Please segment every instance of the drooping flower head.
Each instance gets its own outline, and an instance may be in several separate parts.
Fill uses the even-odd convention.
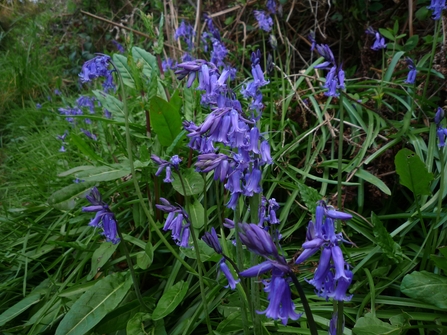
[[[374,36],[375,38],[373,45],[371,48],[373,50],[377,51],[381,49],[385,49],[387,45],[385,42],[385,39],[378,31],[374,30],[370,25],[365,32],[367,34]]]
[[[89,225],[96,228],[101,228],[104,232],[101,234],[105,236],[107,241],[115,244],[120,241],[117,230],[117,224],[114,213],[110,210],[108,205],[103,201],[98,189],[95,186],[85,198],[93,205],[81,208],[83,212],[96,212],[96,216],[90,221]]]
[[[406,57],[406,62],[408,66],[409,70],[409,72],[407,78],[405,81],[405,83],[410,84],[414,84],[416,79],[417,71],[416,67],[412,59],[408,57]]]
[[[344,241],[340,233],[335,233],[335,229],[334,220],[348,220],[352,218],[350,214],[338,211],[327,205],[324,201],[320,201],[316,209],[315,224],[311,221],[309,223],[305,241],[302,246],[304,250],[294,263],[300,264],[316,253],[321,250],[321,257],[313,279],[309,281],[316,289],[318,295],[327,299],[332,298],[335,300],[350,300],[351,296],[346,295],[347,290],[352,280],[352,273],[349,269],[349,265],[345,262],[342,251],[339,244]]]
[[[112,71],[110,67],[111,58],[106,55],[99,55],[87,61],[83,64],[81,72],[79,75],[81,82],[84,83],[90,82],[100,77],[104,77],[103,87],[105,92],[111,89],[115,89],[115,85],[113,81]]]
[[[152,153],[151,158],[158,166],[159,166],[157,171],[154,175],[159,176],[164,169],[166,173],[165,179],[163,180],[165,183],[169,183],[173,181],[172,174],[171,176],[172,168],[177,171],[179,170],[179,165],[182,160],[180,159],[178,155],[175,155],[171,157],[170,161],[168,161],[164,160],[153,154]]]
[[[445,9],[447,9],[446,2],[446,0],[431,0],[431,2],[430,6],[426,7],[431,10],[432,10],[432,16],[433,20],[438,20],[441,18],[442,12]]]
[[[345,74],[342,68],[342,65],[337,66],[334,56],[330,48],[327,44],[317,44],[315,47],[320,55],[324,58],[324,62],[315,66],[316,69],[323,69],[328,70],[325,83],[323,87],[328,90],[324,93],[326,96],[337,97],[339,96],[339,90],[345,90],[345,83],[344,85],[345,78]]]
[[[272,20],[271,16],[264,11],[255,10],[254,13],[254,15],[261,29],[267,32],[270,32],[272,28],[273,24],[273,20]]]
[[[194,45],[193,43],[193,39],[196,34],[193,27],[189,23],[185,23],[183,20],[180,25],[175,32],[174,37],[175,40],[177,40],[181,37],[186,44],[189,51],[193,49]]]
[[[188,248],[189,246],[190,227],[191,223],[188,215],[182,207],[178,206],[171,205],[168,200],[160,197],[161,204],[156,204],[156,207],[160,210],[168,213],[166,221],[162,230],[166,231],[170,230],[172,233],[172,238],[180,247]]]

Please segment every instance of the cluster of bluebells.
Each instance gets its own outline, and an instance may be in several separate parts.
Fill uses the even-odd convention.
[[[315,223],[310,220],[306,235],[306,240],[302,246],[304,250],[296,260],[295,263],[300,264],[316,253],[321,251],[319,263],[313,278],[308,282],[315,287],[317,295],[326,299],[332,298],[338,301],[348,301],[353,297],[346,294],[348,288],[352,280],[353,274],[349,269],[349,265],[345,262],[342,251],[339,243],[344,242],[341,233],[335,233],[335,228],[334,221],[338,219],[341,220],[348,220],[353,217],[349,214],[335,210],[321,200],[316,209]]]
[[[260,29],[265,30],[263,31],[270,32],[271,30],[273,25],[273,21],[271,15],[276,14],[277,10],[277,4],[275,0],[267,0],[266,5],[266,7],[267,11],[259,10],[255,10],[254,13],[255,18],[257,21],[259,25]]]
[[[311,51],[315,48],[320,55],[324,58],[324,62],[315,66],[316,69],[323,69],[328,71],[325,83],[323,87],[327,89],[327,90],[324,94],[331,97],[339,97],[339,91],[345,89],[345,74],[343,70],[341,65],[337,65],[335,58],[330,48],[327,44],[317,44],[312,33],[309,37],[312,44]]]
[[[160,210],[168,213],[166,221],[162,230],[166,231],[170,230],[172,234],[172,239],[181,247],[188,248],[189,246],[190,227],[191,225],[188,214],[186,212],[183,208],[179,206],[175,206],[169,203],[169,201],[163,198],[160,198],[161,204],[156,204],[156,207]]]
[[[120,241],[117,231],[117,224],[114,213],[110,210],[108,204],[103,201],[101,195],[96,187],[94,187],[86,198],[91,204],[91,206],[83,207],[82,210],[84,212],[96,212],[95,217],[90,221],[89,225],[93,227],[103,229],[101,234],[105,236],[107,241],[115,244]]]
[[[416,67],[413,60],[411,58],[407,57],[405,58],[409,71],[407,77],[407,78],[405,81],[405,83],[410,84],[414,84],[416,79],[417,71]]]
[[[365,32],[365,33],[369,35],[374,36],[375,39],[373,44],[371,47],[371,49],[377,51],[381,49],[385,49],[387,45],[385,42],[385,39],[378,31],[374,30],[370,25]]]
[[[438,146],[441,148],[445,146],[446,142],[447,132],[447,128],[443,127],[442,127],[441,123],[445,116],[445,114],[444,110],[440,107],[438,107],[434,120],[437,128],[437,136],[439,141]]]
[[[251,56],[253,61],[252,70],[254,78],[243,90],[243,95],[252,99],[251,107],[252,111],[248,117],[243,111],[240,102],[236,99],[233,91],[226,84],[231,78],[231,69],[225,69],[220,72],[216,64],[199,59],[178,64],[176,73],[179,79],[188,77],[187,86],[191,86],[195,79],[199,81],[198,90],[203,90],[201,103],[212,111],[200,126],[190,121],[184,122],[184,127],[190,139],[189,146],[199,152],[195,167],[200,172],[206,173],[214,170],[214,179],[225,183],[225,187],[230,193],[230,199],[227,203],[227,207],[234,209],[241,195],[250,196],[261,191],[261,167],[266,164],[271,164],[270,146],[262,137],[259,130],[256,126],[256,122],[260,115],[262,107],[262,96],[259,89],[268,83],[264,78],[263,72],[259,64],[260,53],[255,53]],[[222,153],[216,152],[219,147]]]
[[[438,20],[441,18],[442,12],[443,10],[447,9],[446,2],[446,0],[431,0],[430,6],[426,7],[432,11],[432,17],[434,20]]]
[[[111,60],[110,56],[106,55],[101,55],[93,58],[89,60],[83,64],[81,72],[79,76],[82,83],[87,83],[92,81],[98,78],[105,78],[102,84],[103,88],[106,93],[110,90],[115,90],[116,88],[115,84],[114,84],[111,66]]]
[[[106,79],[103,85],[106,92],[108,88],[114,88],[113,79],[111,72],[108,68],[110,60],[109,56],[101,55],[103,56],[98,56],[84,63],[80,76],[82,82],[89,82],[99,77],[105,77]],[[98,107],[102,107],[100,103],[96,98],[82,95],[76,100],[76,104],[72,107],[70,106],[58,108],[58,110],[61,115],[65,116],[65,120],[73,126],[79,125],[76,121],[76,116],[84,115],[84,111],[86,111],[90,114],[95,114],[95,102]],[[80,128],[81,132],[90,139],[97,141],[97,136],[90,131],[81,127]],[[68,133],[67,130],[64,134],[57,137],[59,140],[63,141],[63,145],[59,151],[64,152],[66,151],[64,144],[65,139]],[[105,117],[110,119],[112,116],[110,112],[105,108],[103,110]],[[87,118],[83,118],[83,122],[87,125],[91,125],[92,123],[91,119]],[[57,95],[61,94],[58,89],[53,92]],[[105,61],[108,64],[104,64]]]
[[[214,64],[219,67],[220,66],[226,66],[224,61],[228,53],[228,49],[225,46],[221,39],[220,31],[215,27],[213,22],[211,18],[207,15],[205,15],[205,22],[207,29],[202,35],[202,40],[204,51],[206,52],[210,51],[210,62]],[[210,49],[209,44],[212,44]]]
[[[56,138],[61,141],[62,141],[62,144],[60,150],[59,148],[59,152],[66,152],[65,145],[65,140],[68,134],[68,133],[67,129],[62,135],[57,135],[57,137]]]
[[[174,39],[177,40],[181,39],[185,42],[187,46],[187,50],[190,52],[193,50],[194,46],[194,37],[196,34],[193,27],[189,23],[185,23],[183,20],[180,25],[176,30],[174,34]]]

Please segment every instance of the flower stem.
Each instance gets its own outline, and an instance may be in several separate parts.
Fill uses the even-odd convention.
[[[309,325],[310,333],[312,335],[318,335],[317,327],[316,326],[311,309],[303,289],[298,280],[295,274],[291,271],[288,273],[291,278],[299,294],[306,316]]]
[[[185,266],[185,268],[193,274],[198,276],[198,273],[182,258],[178,254],[164,236],[160,229],[157,226],[144,200],[137,180],[136,175],[133,158],[132,148],[132,144],[130,136],[129,115],[127,106],[126,93],[122,77],[115,64],[110,60],[111,65],[115,68],[115,72],[118,77],[122,94],[123,104],[123,110],[125,122],[126,138],[127,150],[128,158],[130,166],[131,174],[134,185],[135,191],[145,214],[148,219],[150,225],[155,231],[158,236],[163,243],[168,249],[175,258],[178,259],[181,264]]]

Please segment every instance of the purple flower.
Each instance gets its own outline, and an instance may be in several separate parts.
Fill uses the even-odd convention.
[[[210,234],[209,232],[205,232],[204,237],[203,235],[202,239],[207,245],[215,250],[218,254],[222,254],[222,248],[219,242],[219,240],[216,232],[214,226],[213,228],[212,226]]]
[[[329,331],[329,335],[337,335],[337,331],[338,317],[338,312],[334,312],[330,321]],[[343,333],[344,325],[344,321],[343,324],[343,328],[341,332],[342,333]]]
[[[111,61],[110,57],[106,55],[101,55],[95,57],[84,63],[82,67],[81,73],[79,75],[81,82],[84,83],[90,82],[100,77],[104,77],[103,88],[106,93],[109,89],[115,89],[115,86],[113,82],[112,70],[109,70],[109,66]]]
[[[447,128],[445,128],[439,127],[437,130],[437,136],[439,140],[438,148],[439,146],[440,148],[445,146],[445,139],[447,135]]]
[[[168,216],[164,225],[163,230],[166,231],[170,230],[172,233],[172,238],[180,247],[189,248],[190,222],[189,217],[186,212],[182,207],[176,206],[171,205],[166,199],[160,197],[161,204],[156,204],[156,207],[161,210],[168,213]]]
[[[64,145],[63,144],[59,150],[59,152],[66,152],[66,150]]]
[[[36,106],[37,109],[41,109],[42,107],[43,106],[39,103],[37,103]]]
[[[267,0],[266,3],[266,7],[268,11],[272,14],[276,14],[276,10],[277,4],[275,0]]]
[[[284,277],[284,273],[277,269],[273,269],[271,281],[265,284],[264,292],[268,292],[268,298],[269,304],[266,310],[262,312],[256,312],[260,314],[264,314],[268,317],[275,320],[282,320],[283,325],[287,325],[288,319],[297,320],[301,317],[302,313],[299,314],[295,312],[295,306],[291,298],[291,293],[288,281]]]
[[[177,172],[179,169],[179,165],[182,160],[177,156],[179,155],[175,155],[171,157],[170,161],[168,161],[161,159],[157,156],[153,154],[152,153],[151,158],[159,167],[155,175],[159,176],[164,169],[166,174],[164,180],[162,180],[166,183],[171,183],[173,180],[171,174],[171,169],[174,168]]]
[[[79,129],[86,135],[86,136],[95,141],[97,141],[97,136],[93,134],[89,131],[82,128]]]
[[[118,42],[116,40],[112,40],[112,42],[117,49],[120,53],[124,53],[125,52],[125,48]]]
[[[60,96],[62,94],[60,90],[59,89],[55,89],[54,92],[55,95]]]
[[[63,135],[57,135],[56,137],[58,140],[65,141],[66,136],[67,138],[68,132],[66,129]]]
[[[91,206],[83,207],[82,210],[84,212],[96,212],[96,216],[90,221],[89,225],[96,228],[101,228],[104,232],[101,234],[105,236],[107,241],[115,244],[120,241],[117,231],[117,223],[113,212],[110,211],[109,207],[102,199],[98,190],[95,186],[91,191],[89,195],[86,196],[87,200],[93,205]]]
[[[443,10],[447,8],[446,4],[446,0],[431,0],[431,2],[430,6],[426,7],[431,10],[432,10],[432,17],[434,20],[438,20],[441,18],[442,12]]]
[[[168,57],[168,58],[162,61],[162,67],[164,72],[166,72],[170,69],[174,70],[175,69],[177,68],[177,62],[172,59]]]
[[[193,38],[196,34],[192,25],[188,24],[183,21],[182,21],[180,25],[175,32],[174,37],[175,41],[182,37],[184,41],[187,45],[188,50],[192,50],[194,46],[193,43]]]
[[[407,78],[405,81],[405,83],[410,84],[414,84],[416,79],[417,71],[414,63],[412,59],[408,57],[406,57],[406,61],[409,69],[410,70],[408,74]]]
[[[78,107],[80,108],[84,107],[88,107],[89,109],[90,114],[94,114],[94,107],[95,109],[94,103],[94,99],[91,98],[87,96],[80,96],[76,101]]]
[[[273,257],[282,260],[278,253],[278,251],[270,235],[263,229],[257,225],[252,223],[248,224],[245,223],[240,225],[241,230],[239,234],[241,240],[244,245],[251,251],[257,254],[266,258]]]
[[[437,126],[439,127],[442,120],[444,119],[445,113],[443,109],[444,108],[438,107],[435,115],[434,120]]]
[[[322,251],[319,263],[313,279],[308,282],[316,288],[318,295],[327,299],[332,298],[336,300],[348,300],[351,298],[346,296],[346,292],[352,280],[352,273],[344,259],[339,243],[343,241],[341,234],[336,234],[333,219],[347,220],[353,218],[350,214],[334,210],[333,208],[327,206],[324,201],[321,201],[317,207],[315,224],[311,221],[308,226],[306,237],[306,241],[303,245],[304,250],[294,263],[298,264],[301,263],[321,249]]]
[[[112,114],[111,113],[108,109],[104,108],[104,116],[109,119],[113,118],[112,117]]]
[[[235,280],[232,274],[225,261],[225,258],[222,258],[219,262],[219,272],[221,271],[225,276],[228,281],[228,285],[224,287],[226,287],[226,288],[230,287],[233,290],[235,290],[236,286],[236,284],[240,282],[240,280]]]
[[[375,31],[371,26],[364,32],[367,34],[374,36],[375,38],[373,45],[371,48],[371,49],[376,51],[381,49],[385,49],[387,45],[385,42],[385,38],[377,31]]]
[[[255,10],[254,13],[254,15],[257,21],[258,21],[259,27],[263,30],[267,32],[270,32],[272,28],[273,25],[273,21],[270,15],[266,14],[266,12],[262,11]]]

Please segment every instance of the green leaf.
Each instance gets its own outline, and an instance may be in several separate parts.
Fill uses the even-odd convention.
[[[397,263],[402,262],[403,256],[400,245],[393,240],[391,236],[375,213],[372,212],[371,220],[374,225],[373,231],[376,238],[377,245],[380,247],[387,257]]]
[[[73,133],[70,136],[69,141],[74,145],[85,155],[89,158],[94,161],[102,161],[102,158],[98,155],[93,150],[90,145],[85,142],[81,137]]]
[[[392,41],[396,40],[395,39],[394,35],[388,30],[383,28],[379,28],[379,33],[384,37]]]
[[[237,331],[244,328],[243,327],[241,315],[241,311],[240,310],[236,310],[224,318],[219,324],[217,328],[217,331],[223,333],[227,333]]]
[[[152,318],[154,320],[158,320],[163,318],[171,313],[183,300],[188,290],[189,286],[187,282],[180,281],[168,289],[163,295],[160,299],[153,313]]]
[[[400,288],[400,291],[411,298],[430,304],[443,309],[447,309],[447,278],[443,276],[423,271],[419,272],[415,271],[403,278]]]
[[[104,166],[94,167],[90,169],[82,171],[76,174],[76,177],[87,182],[97,182],[115,180],[130,174],[130,167],[126,167],[121,164],[113,164],[110,166]]]
[[[200,258],[202,262],[206,261],[218,254],[202,240],[201,239],[197,241],[198,243]],[[196,253],[194,249],[192,248],[181,248],[181,252],[191,259],[196,259]],[[219,259],[221,258],[219,255]]]
[[[126,328],[126,334],[129,335],[144,335],[148,334],[144,331],[144,323],[149,320],[151,320],[151,316],[149,313],[139,312],[138,311],[128,322]]]
[[[179,95],[179,91],[177,89],[171,96],[170,100],[169,102],[174,109],[180,114],[181,109],[182,105],[182,100]]]
[[[118,120],[119,121],[124,122],[123,102],[119,100],[115,97],[111,95],[107,94],[102,91],[98,90],[93,90],[93,92],[98,100],[100,101],[102,106],[110,112],[112,113],[113,117],[114,120]]]
[[[0,326],[2,326],[7,322],[13,319],[17,316],[24,312],[26,310],[33,305],[41,301],[41,294],[39,293],[31,293],[31,294],[27,296],[15,304],[0,315]]]
[[[135,63],[141,62],[143,65],[143,73],[149,77],[150,79],[152,70],[154,70],[158,71],[157,59],[152,54],[141,48],[134,46],[132,49],[132,55],[134,59]]]
[[[309,213],[315,213],[316,208],[317,206],[317,202],[322,199],[322,196],[323,195],[319,194],[317,190],[304,184],[298,181],[297,185],[302,199],[308,209]]]
[[[204,223],[204,209],[201,203],[196,199],[195,199],[194,203],[190,205],[188,209],[188,213],[192,223],[192,226],[197,229],[201,229],[203,227]]]
[[[55,192],[49,197],[47,201],[49,205],[61,210],[68,210],[73,209],[76,205],[76,200],[80,198],[85,198],[86,195],[90,193],[91,189],[96,183],[90,182],[84,182],[82,183],[74,183],[67,186]]]
[[[198,194],[202,192],[204,187],[204,181],[201,174],[197,172],[192,168],[185,170],[182,174],[183,179],[185,188],[185,193],[184,191],[179,177],[177,175],[172,183],[173,188],[183,196],[189,196]]]
[[[440,256],[432,254],[431,256],[430,254],[430,259],[434,262],[435,266],[447,273],[447,260],[444,256]]]
[[[101,268],[110,258],[118,247],[118,244],[114,244],[110,242],[104,242],[95,250],[92,256],[91,263],[91,268],[90,272],[87,277],[87,280],[91,280],[101,269]]]
[[[380,189],[382,192],[388,195],[391,195],[391,191],[385,183],[377,177],[373,175],[367,171],[363,169],[358,169],[355,174],[358,177],[366,181]]]
[[[116,53],[113,56],[113,61],[118,70],[122,77],[124,84],[129,87],[134,88],[136,87],[135,82],[132,76],[130,67],[129,67],[127,63],[128,63],[127,57],[124,56]]]
[[[166,101],[162,99],[155,95],[150,101],[150,117],[151,125],[154,131],[158,136],[160,143],[164,146],[169,146],[175,139],[182,129],[182,123],[181,118],[175,107]]]
[[[425,165],[419,157],[411,150],[404,148],[398,152],[395,158],[396,171],[400,178],[400,183],[408,188],[413,192],[414,196],[421,195],[431,195],[430,184],[433,179],[433,174],[429,173]]]
[[[407,52],[408,52],[414,49],[417,45],[419,41],[419,35],[413,35],[413,36],[409,38],[406,42],[404,46],[404,50]]]
[[[183,115],[186,121],[193,121],[194,117],[194,113],[195,101],[196,91],[192,88],[184,88],[183,91]]]
[[[115,273],[99,280],[75,302],[60,323],[56,331],[56,335],[81,335],[86,334],[110,312],[114,310],[127,293],[132,284],[131,278],[127,273]]]
[[[368,313],[365,316],[358,319],[353,329],[353,333],[357,335],[396,335],[400,334],[401,330],[400,328],[393,326],[388,323],[384,322]]]
[[[400,59],[404,54],[404,52],[402,51],[400,51],[396,53],[392,59],[384,76],[383,80],[387,82],[390,81],[395,68]]]
[[[74,174],[74,173],[86,170],[93,168],[94,168],[94,166],[88,165],[86,166],[78,166],[74,168],[68,170],[59,174],[58,173],[58,177],[65,177]]]
[[[144,247],[145,250],[138,253],[137,256],[137,264],[141,269],[145,270],[149,268],[153,261],[154,254],[152,244],[149,242],[147,242],[145,248]]]

